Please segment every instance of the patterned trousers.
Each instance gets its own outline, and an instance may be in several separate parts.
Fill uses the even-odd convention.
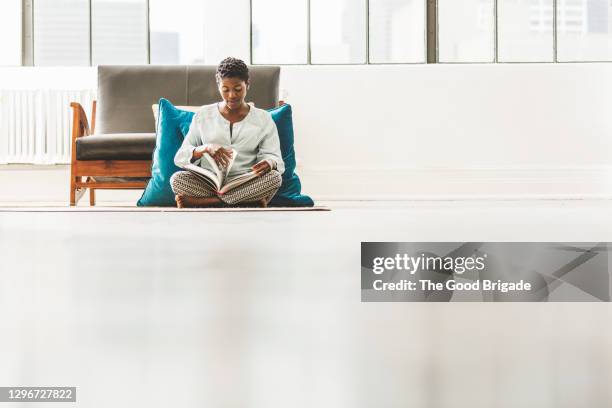
[[[272,170],[267,173],[218,196],[224,203],[232,205],[244,202],[258,201],[264,198],[271,199],[281,185],[282,178],[279,172],[275,170]],[[200,198],[217,196],[216,192],[198,177],[187,171],[178,171],[172,175],[170,182],[172,190],[176,194]]]

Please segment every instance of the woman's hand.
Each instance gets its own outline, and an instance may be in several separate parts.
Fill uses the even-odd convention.
[[[218,166],[223,167],[227,167],[232,157],[233,153],[231,149],[215,144],[209,144],[202,150],[198,151],[194,150],[193,154],[193,158],[197,159],[202,157],[204,153],[207,153],[214,159]]]
[[[255,172],[258,177],[260,177],[270,171],[271,169],[269,162],[267,160],[263,160],[258,163],[253,166],[252,165],[252,170]]]

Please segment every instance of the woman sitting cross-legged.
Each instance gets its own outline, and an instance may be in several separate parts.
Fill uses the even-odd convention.
[[[170,181],[178,207],[200,207],[257,202],[265,207],[281,185],[284,163],[282,159],[277,128],[269,112],[245,103],[245,99],[249,85],[249,69],[243,61],[233,58],[225,58],[217,68],[216,81],[223,101],[202,107],[194,116],[188,132],[174,159],[176,165],[181,168],[190,163],[212,170],[211,164],[202,157],[207,152],[220,168],[226,167],[232,157],[232,149],[238,152],[228,174],[229,178],[253,171],[259,176],[223,194],[218,194],[201,179],[188,171],[179,171],[172,176]]]

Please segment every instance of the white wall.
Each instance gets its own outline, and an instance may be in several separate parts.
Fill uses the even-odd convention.
[[[612,165],[612,117],[610,113],[612,89],[612,64],[499,64],[383,66],[307,66],[282,67],[282,85],[288,92],[287,100],[294,106],[297,144],[304,175],[305,186],[325,197],[397,198],[479,196],[486,195],[505,196],[526,195],[555,197],[612,196],[610,169]]]
[[[73,90],[96,89],[97,73],[95,68],[91,67],[0,67],[0,89],[48,89]]]
[[[612,164],[612,64],[542,64],[454,65],[440,64],[427,66],[305,67],[284,67],[282,86],[288,90],[288,99],[295,109],[296,126],[309,141],[302,146],[302,153],[313,166],[333,164],[336,150],[349,148],[353,159],[342,164],[366,160],[372,152],[371,165],[408,167],[439,166],[447,167],[485,165],[579,165]]]
[[[293,105],[299,170],[305,190],[319,198],[381,199],[483,197],[612,197],[612,71],[612,64],[470,64],[338,66],[285,66],[282,70],[281,88],[287,91],[286,99]],[[0,87],[41,86],[78,88],[95,86],[95,71],[90,68],[77,70],[22,68],[18,69],[0,69]]]

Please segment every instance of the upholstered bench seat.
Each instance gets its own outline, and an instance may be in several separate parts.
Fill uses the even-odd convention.
[[[156,143],[156,137],[155,133],[119,133],[115,134],[99,134],[81,137],[76,140],[76,156],[77,160],[151,160]]]

